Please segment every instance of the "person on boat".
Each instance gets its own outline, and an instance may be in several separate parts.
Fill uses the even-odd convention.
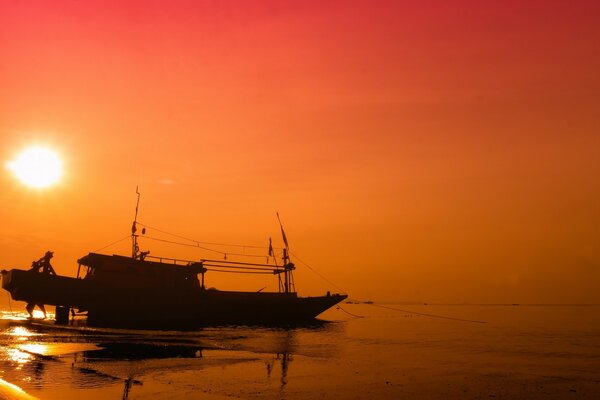
[[[53,275],[57,275],[50,263],[50,259],[54,256],[52,251],[47,251],[43,257],[36,261],[32,262],[31,271],[38,273]]]
[[[33,318],[33,312],[35,308],[36,304],[38,306],[43,313],[43,319],[46,319],[47,315],[46,316],[46,311],[44,305],[44,304],[27,303],[26,310],[29,314],[30,318]]]
[[[140,261],[144,261],[146,257],[150,254],[150,251],[141,251],[137,257]]]
[[[52,275],[57,275],[50,263],[50,259],[54,256],[52,251],[47,251],[43,257],[36,261],[33,261],[30,271],[37,273]],[[44,304],[38,303],[28,303],[26,306],[26,310],[31,318],[33,318],[33,311],[37,305],[43,313],[43,319],[46,319],[47,316]]]

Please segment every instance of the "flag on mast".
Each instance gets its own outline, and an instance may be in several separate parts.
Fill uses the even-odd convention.
[[[287,249],[289,246],[286,235],[283,228],[278,212],[276,214],[280,225],[282,236],[284,243]]]
[[[268,255],[270,256],[274,256],[274,251],[272,245],[272,240],[270,236],[269,238],[269,242]]]

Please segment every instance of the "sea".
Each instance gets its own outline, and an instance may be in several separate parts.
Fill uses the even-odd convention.
[[[27,319],[21,310],[3,310],[0,321],[0,398],[81,399],[488,399],[600,399],[600,305],[438,305],[390,303],[344,304],[321,315],[321,321],[310,325],[286,327],[233,326],[203,328],[193,331],[139,331],[84,327],[77,319],[69,326],[55,325],[52,320]]]

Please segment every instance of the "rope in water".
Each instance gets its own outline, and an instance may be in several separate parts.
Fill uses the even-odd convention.
[[[347,311],[340,306],[338,304],[337,309],[338,309],[349,315],[350,315],[356,318],[366,318],[363,316],[358,315]]]
[[[462,318],[445,316],[436,314],[427,313],[423,313],[396,308],[373,303],[365,303],[365,304],[381,308],[405,313],[434,318],[444,319],[464,322],[477,323],[482,324],[487,323],[486,321],[467,319]]]
[[[486,321],[474,320],[440,315],[428,313],[422,313],[385,306],[378,304],[371,303],[367,303],[363,301],[352,299],[359,303],[370,305],[376,307],[383,308],[404,313],[434,318],[444,319],[464,322],[477,323],[481,324],[486,323]],[[329,283],[337,289],[344,293],[348,293],[347,292],[332,282],[314,269],[307,263],[302,260],[295,254],[290,251],[290,255],[293,255],[295,259],[308,268],[322,279]],[[338,305],[338,309],[342,311],[355,317],[363,318],[365,317],[352,314],[343,309]]]

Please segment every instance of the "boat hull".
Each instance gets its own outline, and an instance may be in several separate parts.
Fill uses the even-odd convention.
[[[88,317],[87,324],[91,326],[116,327],[144,329],[179,329],[213,325],[243,324],[248,325],[281,325],[307,323],[315,320],[318,315],[348,297],[338,294],[314,297],[298,297],[296,293],[242,292],[225,291],[197,288],[175,288],[171,290],[146,288],[135,289],[128,285],[106,282],[102,283],[89,279],[80,279],[13,269],[8,271],[2,271],[2,287],[10,292],[12,299],[31,303],[67,307],[87,311]]]

